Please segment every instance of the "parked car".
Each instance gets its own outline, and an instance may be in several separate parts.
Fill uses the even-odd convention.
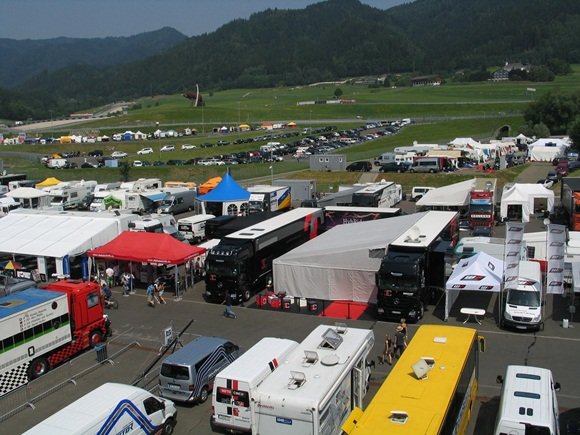
[[[397,173],[406,172],[408,169],[408,165],[403,164],[403,163],[400,164],[396,162],[387,162],[389,163],[382,164],[379,169],[379,172],[399,172]]]
[[[103,151],[101,150],[93,150],[88,153],[89,156],[94,157],[102,157],[103,155]]]
[[[170,152],[175,151],[175,146],[173,145],[166,145],[162,147],[161,146],[160,152]]]
[[[184,150],[195,149],[196,147],[195,145],[189,144],[182,144],[181,149]]]
[[[140,155],[152,154],[154,151],[151,147],[147,147],[145,148],[140,149],[142,150],[137,151],[137,154]]]
[[[569,173],[569,162],[568,160],[559,161],[556,167],[556,172],[558,176],[567,176]]]
[[[371,162],[367,161],[359,161],[349,164],[346,168],[346,170],[352,172],[367,172],[371,171],[372,167],[372,166]]]
[[[111,158],[112,157],[116,159],[123,158],[125,158],[129,155],[125,152],[121,151],[115,151],[111,154]]]
[[[139,160],[135,160],[134,162],[133,160],[133,167],[141,167],[143,166],[143,162]]]

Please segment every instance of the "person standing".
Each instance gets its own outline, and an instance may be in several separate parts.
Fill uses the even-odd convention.
[[[106,269],[105,272],[107,283],[109,287],[113,287],[114,283],[113,284],[114,270],[109,265]]]
[[[396,332],[394,336],[394,356],[400,358],[400,357],[406,348],[407,346],[406,336],[401,325],[400,325],[396,327]]]
[[[166,304],[166,302],[164,298],[163,297],[165,287],[165,283],[163,283],[158,280],[154,285],[155,293],[154,298],[155,296],[155,298],[159,304]]]
[[[152,282],[151,284],[149,284],[146,290],[147,296],[147,300],[148,306],[153,307],[155,306],[155,286]]]
[[[385,339],[385,345],[383,353],[379,355],[378,360],[379,364],[384,364],[385,360],[385,356],[386,357],[389,364],[392,365],[393,359],[393,355],[392,351],[393,343],[391,338],[389,334],[386,334]]]
[[[122,274],[121,279],[121,283],[123,287],[123,296],[129,296],[130,293],[134,293],[133,290],[133,275],[128,271],[126,271]]]

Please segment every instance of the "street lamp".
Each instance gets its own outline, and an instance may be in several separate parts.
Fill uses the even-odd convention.
[[[269,167],[271,174],[271,183],[273,186],[274,181],[274,177],[273,164]]]

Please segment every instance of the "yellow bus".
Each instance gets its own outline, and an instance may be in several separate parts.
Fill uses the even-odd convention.
[[[476,329],[451,326],[423,325],[417,330],[406,349],[364,412],[356,407],[342,426],[344,433],[350,435],[399,434],[411,435],[428,434],[457,435],[464,434],[468,425],[476,397],[478,384],[479,352],[484,350],[484,338],[478,337]]]

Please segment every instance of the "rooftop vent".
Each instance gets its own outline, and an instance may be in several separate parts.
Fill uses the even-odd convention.
[[[322,336],[323,340],[320,347],[325,348],[331,348],[336,350],[340,345],[344,339],[334,330],[330,328],[324,332]]]
[[[304,373],[303,372],[291,371],[290,374],[291,374],[291,378],[288,384],[288,389],[294,390],[300,388],[306,381],[306,377]]]

